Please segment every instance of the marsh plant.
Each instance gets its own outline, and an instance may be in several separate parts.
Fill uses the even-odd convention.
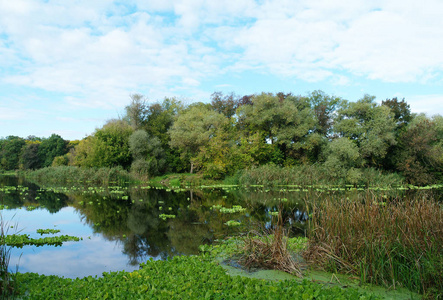
[[[7,299],[13,296],[15,292],[15,274],[9,271],[9,265],[11,252],[11,248],[6,243],[6,238],[8,229],[8,223],[4,221],[2,216],[0,213],[0,293],[1,299]]]
[[[420,198],[411,199],[397,198],[389,200],[368,194],[364,199],[355,200],[326,198],[313,205],[312,217],[308,234],[309,242],[305,257],[308,261],[332,272],[343,272],[353,274],[360,277],[361,282],[367,282],[384,285],[393,288],[403,286],[411,290],[433,297],[442,297],[443,285],[443,213],[442,204],[432,199]]]
[[[280,270],[294,275],[302,278],[302,276],[300,264],[294,260],[288,248],[289,235],[287,230],[285,230],[282,214],[282,206],[280,205],[275,226],[271,230],[264,229],[262,233],[255,231],[249,232],[244,239],[240,258],[239,263],[249,269],[254,268],[259,268]]]

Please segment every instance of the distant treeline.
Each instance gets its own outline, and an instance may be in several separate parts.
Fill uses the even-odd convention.
[[[0,168],[7,170],[21,169],[25,170],[64,165],[92,168],[113,167],[119,166],[142,178],[168,173],[199,172],[210,178],[219,179],[233,175],[240,171],[268,164],[278,167],[307,166],[318,166],[330,176],[344,179],[346,183],[354,184],[360,182],[368,168],[387,173],[400,173],[408,183],[422,185],[443,180],[443,117],[439,115],[431,117],[413,114],[405,100],[387,99],[380,104],[375,103],[375,97],[367,95],[355,102],[328,95],[321,91],[315,91],[306,96],[281,93],[264,93],[240,97],[233,94],[225,95],[219,92],[212,94],[210,103],[199,102],[187,105],[175,99],[166,98],[161,102],[150,104],[144,96],[137,94],[131,96],[131,102],[125,109],[125,115],[120,119],[111,120],[89,136],[79,141],[67,141],[55,134],[47,138],[9,136],[0,140]]]

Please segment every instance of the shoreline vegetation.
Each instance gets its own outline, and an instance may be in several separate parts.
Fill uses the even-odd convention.
[[[403,186],[406,184],[404,179],[401,175],[393,173],[387,173],[371,168],[361,170],[361,179],[351,184],[344,178],[338,178],[330,175],[324,167],[320,165],[283,167],[272,165],[264,165],[244,170],[239,170],[235,175],[218,180],[207,177],[202,174],[179,173],[167,174],[147,179],[127,171],[120,167],[110,168],[83,168],[72,166],[66,166],[48,167],[36,170],[9,172],[6,174],[22,176],[31,181],[62,184],[67,183],[107,184],[111,182],[142,182],[155,183],[170,186],[198,186],[214,184],[222,184],[246,186],[260,185],[273,187],[278,186],[292,185],[305,186],[337,186],[382,187],[386,188]]]
[[[442,206],[441,199],[423,198],[425,193],[416,195],[409,199],[388,195],[384,198],[371,190],[440,188],[443,181],[443,117],[412,113],[406,101],[393,98],[377,103],[374,96],[365,95],[354,103],[318,90],[303,96],[290,93],[265,93],[241,96],[216,92],[211,96],[210,103],[199,102],[186,105],[179,100],[166,98],[162,102],[152,103],[142,95],[133,94],[122,117],[108,121],[90,135],[80,140],[68,141],[55,133],[47,138],[10,136],[0,139],[0,174],[9,174],[16,169],[18,175],[38,184],[126,185],[135,182],[179,188],[231,185],[283,189],[292,186],[296,189],[330,190],[352,189],[363,191],[354,201],[332,198],[330,192],[321,203],[305,201],[310,223],[306,259],[319,267],[332,272],[344,272],[359,278],[360,283],[371,282],[391,288],[405,286],[427,298],[442,298],[443,282]],[[166,262],[147,262],[141,270],[133,273],[120,272],[107,274],[100,278],[88,278],[73,280],[33,274],[17,274],[17,280],[22,281],[37,298],[63,298],[71,291],[78,299],[89,296],[115,298],[130,291],[134,298],[151,293],[161,298],[181,297],[173,293],[178,291],[189,297],[208,298],[234,298],[245,292],[249,298],[267,298],[268,294],[280,293],[285,296],[290,292],[307,299],[317,298],[374,299],[356,292],[335,287],[327,289],[306,280],[297,285],[287,281],[273,282],[229,277],[203,254],[198,256],[175,258]],[[254,238],[244,252],[261,257],[269,251],[278,257],[277,262],[287,255],[282,248],[283,237],[269,244]],[[244,262],[256,261],[244,256]],[[282,265],[292,265],[289,260]]]
[[[235,297],[246,292],[246,298],[264,298],[272,291],[290,291],[301,297],[315,298],[374,299],[391,296],[385,292],[371,294],[371,290],[343,288],[346,284],[333,285],[334,278],[343,274],[358,281],[358,286],[370,283],[390,290],[409,289],[404,299],[423,297],[427,299],[438,299],[442,297],[443,283],[443,239],[441,233],[443,229],[443,212],[441,203],[433,199],[420,197],[409,199],[398,196],[385,198],[376,193],[368,193],[359,200],[352,201],[332,195],[309,205],[310,215],[306,241],[299,255],[313,268],[303,273],[303,277],[321,270],[329,271],[330,280],[304,280],[276,281],[229,277],[210,253],[229,254],[233,257],[243,256],[238,261],[253,261],[260,269],[260,260],[274,261],[265,257],[269,251],[280,255],[284,249],[292,247],[286,245],[287,236],[276,231],[265,234],[250,234],[249,247],[241,246],[246,240],[236,240],[209,247],[203,246],[201,255],[195,257],[177,258],[163,262],[147,262],[141,270],[133,272],[113,272],[98,278],[69,279],[35,274],[15,274],[16,282],[21,286],[16,289],[22,294],[26,292],[41,298],[54,297],[84,297],[116,297],[128,292],[134,299],[146,295],[156,295],[161,298],[189,296],[215,298]],[[80,168],[64,166],[39,170],[20,174],[32,179],[50,184],[72,183],[103,184],[114,182],[127,183],[131,178],[128,172],[119,169],[84,170]],[[281,187],[281,183],[290,183],[290,176],[299,176],[312,172],[312,176],[318,175],[315,169],[281,168],[281,175],[273,165],[241,173],[235,179],[225,180],[225,184],[234,182],[257,186],[257,182],[251,180],[256,176],[271,175],[267,179],[260,182],[259,186]],[[222,186],[220,181],[208,180],[197,174],[171,174],[167,176],[157,177],[149,184],[162,184],[167,186],[191,188],[210,184]],[[365,190],[372,188],[387,190],[394,188],[426,189],[427,187],[406,186],[399,177],[373,172],[373,178],[357,189]],[[339,182],[312,181],[307,174],[305,179],[292,186],[335,186],[356,187]],[[199,290],[195,288],[200,277],[207,278],[206,285]],[[204,272],[195,278],[191,274],[195,268]],[[161,279],[163,270],[174,284]],[[185,287],[176,276],[187,276]],[[45,289],[45,283],[55,284],[59,288]],[[280,237],[281,242],[275,243],[276,232]],[[91,290],[92,286],[101,288]],[[257,249],[264,245],[264,250]],[[142,280],[148,276],[150,280]]]

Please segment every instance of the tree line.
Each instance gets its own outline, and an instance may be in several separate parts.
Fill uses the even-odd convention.
[[[36,169],[51,166],[68,165],[82,167],[123,167],[139,177],[149,177],[168,173],[199,172],[210,178],[218,179],[233,175],[238,171],[268,164],[284,167],[310,164],[322,166],[330,175],[346,178],[351,183],[357,181],[364,167],[402,174],[410,184],[429,184],[443,179],[443,117],[439,115],[428,117],[423,114],[413,114],[404,99],[387,99],[377,104],[374,97],[367,95],[355,102],[328,95],[321,91],[315,91],[305,96],[288,93],[265,93],[243,96],[217,92],[212,94],[210,103],[197,102],[187,105],[175,98],[166,98],[162,102],[150,103],[143,95],[133,94],[122,118],[110,120],[90,135],[80,141],[66,141],[54,134],[47,138],[9,136],[0,140],[0,167],[5,170],[24,169]]]

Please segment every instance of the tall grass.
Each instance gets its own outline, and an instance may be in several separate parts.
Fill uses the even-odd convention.
[[[230,180],[236,179],[240,185],[266,185],[270,186],[283,185],[300,185],[304,186],[315,185],[344,185],[348,184],[370,186],[398,186],[404,183],[403,178],[397,174],[385,174],[378,170],[370,168],[362,169],[358,170],[360,179],[356,182],[350,182],[348,178],[332,176],[325,166],[319,164],[284,167],[269,164],[240,171]]]
[[[78,182],[88,182],[98,184],[105,184],[111,182],[123,182],[132,180],[132,178],[128,172],[121,167],[109,168],[83,168],[72,166],[58,166],[56,167],[48,167],[32,171],[28,171],[21,173],[27,178],[37,182],[55,183]]]
[[[5,230],[8,226],[7,222],[5,223],[1,214],[0,215],[0,299],[8,299],[14,295],[16,288],[15,279],[15,275],[9,271],[9,263],[10,259],[11,249],[6,243],[7,228],[5,232]]]
[[[335,272],[339,271],[354,274],[360,277],[361,282],[370,282],[391,287],[404,286],[411,290],[438,297],[442,297],[443,285],[443,210],[441,204],[431,199],[395,199],[389,202],[381,201],[369,193],[364,200],[354,201],[343,199],[339,200],[327,198],[313,205],[312,217],[310,221],[308,249],[305,254],[307,260],[328,270]]]

